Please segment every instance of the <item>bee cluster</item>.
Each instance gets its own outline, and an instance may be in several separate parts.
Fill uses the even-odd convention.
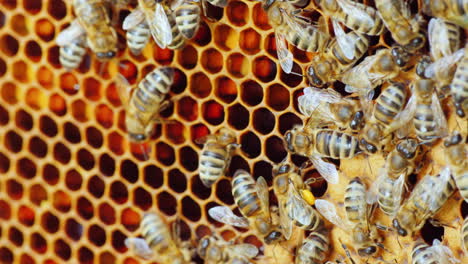
[[[375,0],[371,3],[354,0],[261,0],[255,12],[264,12],[273,31],[274,53],[283,78],[303,78],[309,87],[300,87],[294,100],[298,111],[306,122],[281,128],[284,160],[269,162],[271,174],[261,176],[232,161],[237,154],[249,158],[245,151],[252,142],[240,142],[237,131],[220,124],[213,126],[213,131],[192,138],[199,151],[196,159],[179,163],[198,162],[196,169],[200,190],[222,192],[232,200],[233,206],[214,204],[207,206],[205,216],[215,226],[225,224],[236,228],[236,232],[251,232],[258,240],[239,242],[239,238],[231,236],[229,242],[214,226],[210,232],[196,230],[198,239],[183,239],[180,220],[169,225],[163,215],[146,208],[130,233],[123,238],[119,252],[157,263],[270,263],[293,262],[297,264],[336,263],[462,263],[468,254],[468,215],[451,222],[438,221],[437,214],[453,210],[445,205],[458,189],[460,199],[468,201],[468,44],[465,37],[468,27],[468,0],[419,0],[421,10],[416,14],[404,0]],[[203,23],[218,24],[210,12],[213,7],[226,8],[229,0],[72,0],[71,4],[76,18],[57,35],[58,61],[68,71],[80,71],[89,50],[103,66],[111,66],[120,56],[119,32],[125,32],[125,42],[131,56],[145,64],[143,52],[153,39],[159,51],[182,50],[193,41],[203,41],[198,35]],[[167,65],[148,68],[134,88],[126,73],[125,63],[119,63],[119,70],[109,74],[126,114],[121,117],[128,140],[140,155],[138,159],[148,163],[152,159],[149,145],[154,138],[155,128],[180,122],[162,114],[175,105],[183,109],[182,95],[173,95],[171,90],[183,70]],[[431,235],[430,241],[420,233],[427,224],[455,230],[459,240],[454,242],[443,236]],[[12,263],[14,259],[3,246],[0,250],[0,262]],[[370,50],[374,39],[388,37],[384,46]],[[193,62],[215,67],[217,62],[202,57]],[[5,163],[6,157],[0,152],[0,171],[11,173]],[[328,187],[328,192],[317,195],[314,189],[316,185]],[[299,64],[297,54],[310,58],[310,62]],[[316,22],[311,20],[310,13],[320,14]],[[6,188],[9,196],[15,188],[9,183]],[[219,183],[230,182],[224,191]],[[256,120],[263,127],[269,120]],[[459,246],[463,251],[453,251],[453,245]],[[5,141],[14,141],[8,132]],[[123,20],[119,29],[115,20]],[[53,156],[64,157],[65,153],[57,153]],[[0,199],[1,210],[7,207]],[[2,99],[7,97],[2,86]],[[158,194],[157,203],[164,203]],[[373,164],[377,156],[381,161]]]

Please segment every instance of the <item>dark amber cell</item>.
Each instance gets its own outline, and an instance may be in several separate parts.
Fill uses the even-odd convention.
[[[239,44],[240,48],[246,53],[250,55],[258,53],[260,50],[261,37],[259,33],[254,30],[250,28],[245,30],[244,30],[240,33]]]
[[[2,99],[11,104],[16,104],[18,101],[18,94],[17,87],[14,83],[8,82],[7,82],[3,84],[1,88],[1,93]]]
[[[3,77],[5,74],[7,70],[7,65],[4,60],[0,58],[0,77]]]
[[[248,126],[250,117],[248,110],[242,105],[238,103],[228,108],[228,123],[234,128],[238,130],[242,130],[246,128]]]
[[[103,196],[105,188],[105,184],[104,182],[99,176],[95,175],[89,179],[87,188],[89,193],[95,197],[96,198],[100,198]]]
[[[38,37],[44,41],[51,41],[55,36],[55,29],[52,23],[46,19],[40,19],[35,25],[35,31]]]
[[[123,183],[119,181],[114,181],[110,186],[110,195],[111,197],[116,203],[121,204],[125,203],[128,199],[128,191],[126,187]]]
[[[106,241],[106,234],[105,230],[101,226],[94,224],[93,226],[92,224],[88,230],[88,237],[90,242],[95,245],[99,247],[104,245]]]
[[[268,82],[273,81],[275,77],[277,72],[277,65],[272,60],[265,56],[261,56],[254,59],[253,64],[252,66],[254,75],[260,80],[264,82]]]
[[[0,2],[5,8],[10,9],[15,9],[17,6],[17,0],[5,0]]]
[[[30,78],[30,70],[29,72],[30,67],[23,61],[18,61],[12,64],[12,74],[15,79],[20,82],[25,83],[29,82]]]
[[[60,143],[56,143],[56,144],[53,151],[54,159],[64,164],[66,164],[70,161],[71,157],[71,153],[68,147],[67,147],[63,144],[59,142]]]
[[[48,196],[47,192],[42,185],[43,184],[36,184],[31,187],[30,186],[29,197],[30,201],[37,206],[39,206],[43,201],[47,201],[48,200]]]
[[[49,212],[47,212],[43,214],[41,218],[41,225],[44,230],[51,234],[55,233],[59,230],[60,222],[58,217],[53,214]]]
[[[83,178],[81,174],[77,171],[74,169],[70,169],[72,170],[67,171],[65,178],[65,183],[68,189],[72,190],[73,191],[79,190],[81,187],[83,182]]]
[[[128,159],[125,159],[121,164],[120,168],[120,172],[121,176],[125,179],[130,183],[136,183],[139,177],[139,172],[137,164],[136,164],[132,161]]]
[[[196,222],[200,220],[201,216],[201,208],[191,197],[187,196],[182,199],[182,212],[184,216],[193,222]]]
[[[234,155],[232,158],[228,171],[226,174],[226,176],[232,176],[238,169],[242,169],[246,171],[250,171],[250,167],[247,161],[242,157],[238,155]]]
[[[17,165],[17,173],[22,177],[26,179],[31,179],[36,176],[37,171],[36,164],[31,160],[27,158],[22,158],[18,160]],[[47,146],[43,146],[46,148],[47,148]]]
[[[192,172],[196,170],[198,166],[198,154],[191,147],[187,146],[182,148],[181,148],[178,153],[179,153],[178,159],[183,167],[187,170]]]
[[[124,153],[124,149],[123,145],[124,139],[119,133],[115,132],[111,132],[108,136],[108,146],[111,151],[118,155],[120,155]]]
[[[21,14],[17,14],[11,17],[11,22],[10,24],[13,30],[14,31],[20,35],[22,36],[26,36],[29,32],[28,28],[26,24],[26,17]],[[34,1],[37,2],[41,2],[39,1]]]
[[[283,139],[280,138],[276,136],[272,136],[268,138],[264,144],[266,155],[270,160],[276,163],[280,162],[286,157],[287,153],[287,152],[284,147]]]
[[[49,99],[49,106],[50,110],[56,114],[56,115],[61,116],[65,115],[67,111],[67,106],[64,98],[62,97],[58,94],[53,94]],[[29,97],[30,105],[34,105],[38,106],[39,105],[37,101],[40,94],[39,90],[35,89],[30,89],[31,93]],[[35,107],[38,108],[40,107]]]
[[[275,126],[275,116],[266,108],[261,108],[256,110],[255,110],[253,114],[253,123],[254,129],[260,133],[265,135],[271,132]]]
[[[434,240],[435,239],[439,239],[437,240],[442,241],[444,236],[444,227],[442,226],[435,226],[430,222],[432,221],[427,221],[424,225],[421,230],[421,236],[425,242],[429,244],[430,245]]]
[[[174,191],[178,193],[180,193],[184,192],[187,188],[187,180],[185,175],[178,169],[172,169],[168,174],[168,183],[170,188]]]
[[[211,32],[211,31],[208,25],[203,21],[201,21],[200,24],[199,28],[195,36],[192,40],[195,43],[200,46],[205,46],[211,42],[211,37],[212,39]]]
[[[140,208],[144,211],[148,210],[151,206],[153,201],[152,202],[152,198],[151,194],[144,189],[140,187],[137,187],[133,192],[133,202],[136,206]]]
[[[81,136],[79,128],[77,126],[70,122],[66,122],[63,127],[64,134],[64,138],[71,143],[75,143],[74,144],[81,142]]]
[[[65,73],[60,76],[60,86],[63,91],[68,94],[73,95],[77,93],[79,91],[80,87],[80,86],[77,79],[74,74],[70,73]]]
[[[261,142],[259,138],[255,134],[251,132],[246,132],[248,133],[243,134],[240,139],[241,149],[249,158],[255,158],[259,156],[261,152]],[[266,119],[265,122],[269,122]]]
[[[94,263],[94,254],[91,250],[86,247],[81,247],[78,251],[78,259],[80,263]]]
[[[53,87],[54,81],[54,74],[46,67],[44,66],[39,68],[36,74],[36,78],[43,88],[49,89]]]
[[[249,67],[249,62],[247,58],[245,56],[240,53],[234,53],[229,55],[226,61],[226,65],[228,72],[232,75],[237,78],[241,78],[245,76],[249,73],[250,68]]]
[[[205,200],[210,197],[211,193],[211,188],[207,188],[202,182],[200,179],[199,175],[198,175],[191,177],[191,182],[190,186],[191,192],[192,193],[198,198],[204,200]]]
[[[43,140],[38,137],[34,137],[30,140],[29,145],[29,151],[36,156],[40,158],[44,158],[46,156],[47,152],[47,144]]]
[[[91,170],[93,167],[94,169],[95,161],[93,154],[87,150],[83,148],[77,152],[77,162],[79,166],[86,170]]]
[[[224,111],[224,107],[220,104],[213,100],[210,100],[202,105],[202,109],[203,117],[206,121],[212,125],[217,125],[221,124],[224,120],[224,115],[225,115]]]
[[[58,191],[54,193],[52,198],[53,204],[54,207],[58,210],[62,212],[67,212],[70,210],[71,206],[71,200],[70,196],[66,193],[62,191]]]
[[[159,168],[153,165],[149,165],[144,168],[144,182],[148,185],[155,189],[160,188],[163,184],[164,182],[163,171]]]
[[[140,143],[136,143],[130,142],[130,151],[134,157],[141,161],[144,161],[149,159],[151,154],[153,153],[152,146],[149,142]],[[152,137],[151,140],[153,139]]]
[[[174,51],[171,49],[165,48],[167,49],[161,49],[158,45],[154,45],[154,52],[153,50],[154,60],[157,62],[162,65],[168,65],[173,61],[174,55]]]
[[[263,97],[263,90],[262,86],[258,84],[258,83],[252,80],[248,80],[248,81],[242,83],[241,86],[241,95],[242,101],[246,103],[251,106],[254,106],[258,104],[262,101]]]
[[[119,63],[119,72],[130,84],[134,84],[137,78],[138,72],[138,70],[135,64],[132,62],[128,60],[124,60]]]
[[[0,49],[6,56],[10,56],[11,57],[16,55],[18,51],[19,47],[19,44],[17,40],[12,36],[8,34],[4,34],[0,39]]]
[[[219,24],[221,25],[216,26],[215,30],[214,39],[215,43],[219,48],[223,50],[228,51],[236,47],[237,45],[238,36],[237,35],[237,31],[233,29],[227,25],[223,24]]]
[[[23,264],[34,264],[36,263],[34,259],[32,259],[34,258],[25,253],[23,253],[22,255],[21,253],[20,262],[18,263]]]
[[[202,138],[207,135],[210,134],[208,127],[203,124],[196,124],[191,127],[191,139],[192,141],[196,141],[198,139]]]
[[[43,168],[42,172],[42,176],[45,182],[46,182],[50,185],[55,185],[58,183],[60,175],[60,173],[56,166],[55,166],[51,164],[46,164]]]
[[[173,83],[171,87],[171,91],[177,94],[179,94],[186,90],[187,84],[187,77],[185,72],[177,68],[174,68],[174,79]]]
[[[169,216],[173,215],[176,213],[177,203],[176,199],[170,194],[168,192],[164,191],[157,196],[156,200],[158,204],[158,206],[161,212]]]
[[[101,264],[112,263],[116,263],[117,261],[116,257],[111,253],[107,251],[102,253],[99,256],[99,263]]]
[[[177,121],[175,121],[164,125],[165,134],[167,139],[171,142],[175,144],[180,144],[185,142],[185,126],[181,123]]]
[[[77,241],[82,237],[83,231],[83,226],[73,218],[74,219],[67,219],[65,225],[65,232],[69,238],[75,241]]]
[[[39,127],[42,133],[50,137],[54,137],[58,132],[58,128],[56,123],[50,117],[46,116],[41,116],[39,122]]]
[[[99,205],[98,209],[98,213],[99,217],[103,223],[110,225],[115,223],[116,221],[116,213],[114,209],[110,204],[106,203],[103,203]]]
[[[204,225],[198,225],[195,230],[196,237],[199,239],[204,237],[205,236],[211,236],[212,234],[211,229],[208,227]]]
[[[305,181],[312,178],[317,180],[312,183],[313,184],[309,184],[310,189],[315,197],[321,197],[325,194],[328,187],[328,184],[315,169],[310,169],[303,173],[303,177]],[[301,166],[303,162],[307,161],[307,157],[306,159],[302,160],[295,166]]]
[[[93,101],[97,101],[101,99],[101,86],[99,81],[91,77],[84,80],[83,87],[82,86],[84,93],[85,97]]]
[[[24,241],[24,237],[22,232],[18,229],[14,227],[12,227],[9,229],[9,233],[8,235],[9,239],[14,245],[18,247],[22,246],[22,245]]]
[[[0,104],[0,125],[5,126],[7,124],[8,124],[10,118],[9,115],[8,111],[3,107]],[[24,129],[26,129],[22,126],[19,126]]]
[[[43,254],[47,251],[47,242],[43,236],[36,232],[34,233],[33,233],[30,239],[30,247],[35,251],[38,253]]]
[[[0,11],[0,28],[3,28],[4,24],[5,26],[6,18],[4,13]]]
[[[116,106],[116,107],[121,105],[119,91],[118,93],[118,89],[115,83],[112,83],[107,87],[106,92],[105,90],[107,100],[114,106]]]
[[[156,159],[160,162],[166,166],[172,165],[175,161],[175,152],[173,148],[169,145],[163,142],[159,142],[156,146]]]
[[[48,2],[48,13],[53,17],[58,20],[60,20],[66,16],[67,14],[66,5],[64,1],[62,0],[51,0],[49,1]]]
[[[10,161],[7,156],[0,152],[0,173],[4,173],[8,172],[8,171],[10,167]]]
[[[185,97],[181,99],[176,103],[176,108],[177,114],[185,120],[188,121],[193,121],[197,119],[198,115],[198,105],[196,101],[190,97]]]
[[[298,86],[303,80],[304,78],[305,77],[294,74],[288,74],[281,70],[280,73],[280,80],[289,87],[292,88]],[[292,71],[293,73],[302,74],[302,70],[300,66],[294,62],[293,65]]]
[[[14,200],[18,200],[22,198],[24,189],[23,190],[23,186],[18,181],[14,180],[11,179],[6,182],[6,192],[10,198]]]
[[[84,122],[88,121],[89,117],[89,109],[87,108],[87,104],[82,100],[81,99],[73,102],[71,106],[72,115],[77,121]]]
[[[64,240],[60,239],[54,243],[54,251],[58,257],[59,256],[61,259],[65,260],[69,260],[71,256],[71,249],[70,247]]]
[[[23,2],[23,6],[26,11],[31,14],[35,14],[39,12],[41,12],[40,11],[42,7],[42,1],[26,0],[24,1]]]
[[[304,63],[308,63],[312,60],[313,56],[314,53],[307,52],[303,50],[297,48],[297,47],[290,45],[290,50],[291,48],[294,58],[296,59],[300,62]]]
[[[302,120],[296,115],[292,113],[288,113],[284,114],[279,117],[279,131],[283,136],[285,133],[285,132],[293,128],[294,125],[300,125],[302,124]]]
[[[255,236],[252,235],[248,236],[244,239],[245,244],[246,243],[248,243],[253,245],[257,247],[257,248],[261,248],[263,247],[263,243]]]
[[[229,1],[229,2],[226,8],[226,13],[230,22],[234,25],[238,27],[240,27],[244,25],[248,22],[249,14],[249,9],[247,5],[243,2],[239,1]]]
[[[203,51],[201,55],[201,63],[204,69],[211,73],[216,73],[220,71],[222,69],[223,65],[223,56],[218,50],[211,48],[210,49]]]
[[[86,130],[86,140],[88,144],[89,145],[97,149],[99,149],[103,144],[103,136],[101,132],[102,131],[100,131],[94,127],[88,127]]]
[[[233,102],[236,98],[237,96],[237,87],[236,83],[229,78],[225,76],[220,76],[222,77],[218,77],[215,81],[215,95],[219,98],[224,102],[228,104]]]
[[[211,92],[212,87],[211,84],[210,80],[207,75],[201,72],[199,72],[192,75],[190,81],[190,92],[197,97],[202,98],[207,97]]]
[[[61,68],[61,65],[59,59],[59,47],[57,46],[53,46],[52,48],[48,49],[47,55],[47,59],[50,65],[51,65],[55,68]]]
[[[106,176],[111,176],[114,174],[115,170],[115,162],[113,158],[107,154],[105,153],[106,154],[102,154],[99,161],[99,168],[101,173]]]
[[[259,161],[254,164],[252,176],[256,179],[260,177],[261,176],[265,178],[268,181],[272,180],[272,176],[271,178],[272,172],[272,167],[273,169],[272,163],[271,163],[264,161]]]
[[[269,23],[269,19],[267,13],[263,10],[262,5],[263,4],[259,3],[255,5],[252,12],[252,15],[255,26],[262,30],[269,30],[271,27]]]
[[[22,137],[15,132],[14,131],[11,131],[7,132],[4,138],[4,146],[11,152],[17,153],[21,151],[23,145],[23,141]]]
[[[107,105],[103,104],[101,104],[97,106],[95,111],[96,117],[97,122],[102,126],[105,128],[110,128],[113,124],[113,120],[114,118],[112,109]]]
[[[178,61],[180,65],[186,69],[193,69],[197,64],[198,60],[198,56],[197,51],[194,47],[190,45],[186,45],[178,54]]]
[[[275,84],[267,88],[266,95],[266,101],[267,105],[277,111],[282,111],[286,109],[289,105],[290,101],[290,96],[289,92],[285,87],[280,84]]]
[[[77,213],[83,218],[87,220],[91,219],[94,215],[94,210],[93,205],[88,199],[84,197],[79,197],[77,203]]]
[[[11,216],[11,210],[10,203],[5,202],[4,200],[0,200],[0,219],[8,220]],[[19,212],[20,214],[21,212],[21,206]]]
[[[25,51],[28,58],[34,62],[38,62],[40,61],[42,56],[42,52],[41,48],[37,42],[34,41],[30,41],[26,43]]]
[[[18,110],[20,111],[16,112],[15,121],[16,126],[26,131],[28,131],[32,129],[33,125],[33,119],[31,115],[27,112],[23,110]],[[2,119],[0,113],[0,120]],[[2,124],[1,120],[0,123],[1,124]]]
[[[125,228],[130,231],[134,231],[139,228],[140,222],[141,221],[140,214],[136,211],[132,209],[128,208],[127,208],[123,210],[121,214],[121,219],[120,221]]]
[[[216,194],[217,198],[225,204],[230,205],[234,204],[234,200],[232,194],[231,185],[231,181],[228,179],[221,179],[223,180],[219,180],[216,184]]]
[[[264,40],[264,49],[268,54],[277,59],[277,51],[276,42],[275,33],[270,33],[272,34],[267,35]]]

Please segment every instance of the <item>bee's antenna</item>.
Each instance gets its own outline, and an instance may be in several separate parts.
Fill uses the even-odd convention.
[[[292,75],[300,76],[306,78],[304,77],[307,77],[302,74],[294,72],[291,71],[289,74],[294,74]]]

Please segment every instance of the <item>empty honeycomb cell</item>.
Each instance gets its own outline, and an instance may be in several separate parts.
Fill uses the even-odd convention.
[[[237,35],[237,31],[225,24],[216,25],[214,37],[214,41],[217,46],[223,50],[228,51],[236,47],[237,45],[238,36]]]
[[[226,176],[232,176],[235,172],[236,170],[241,169],[248,171],[250,171],[250,168],[248,162],[242,157],[238,155],[234,155],[231,160],[229,168],[227,174],[226,172]]]
[[[48,89],[52,88],[54,83],[54,75],[51,70],[44,66],[43,66],[38,69],[36,74],[36,78],[41,86]]]
[[[66,193],[62,191],[56,191],[53,195],[53,206],[58,210],[62,212],[67,212],[70,210],[71,206],[71,197]],[[82,209],[82,208],[78,200],[78,208]],[[79,210],[79,214],[81,211],[82,210]]]
[[[71,257],[71,249],[69,245],[63,240],[61,239],[59,239],[55,241],[54,246],[54,251],[57,256],[64,260],[69,260]]]
[[[22,137],[13,131],[8,131],[5,136],[4,140],[4,144],[7,149],[12,152],[17,153],[22,150],[23,141]]]
[[[45,142],[41,139],[38,137],[32,137],[29,143],[29,148],[28,146],[30,153],[40,158],[44,158],[47,154],[48,151],[46,142]]]
[[[41,225],[43,229],[50,233],[55,233],[59,230],[60,222],[58,217],[49,212],[47,212],[41,216]]]
[[[16,164],[17,169],[17,173],[22,177],[26,179],[32,179],[36,174],[37,170],[36,166],[34,162],[27,158],[22,158],[17,161],[17,166]]]
[[[176,199],[170,194],[168,192],[164,191],[160,193],[159,193],[156,199],[158,206],[159,210],[163,213],[167,215],[173,215],[176,213],[177,203]]]
[[[54,156],[54,159],[64,164],[66,164],[70,161],[71,157],[71,153],[69,149],[63,144],[59,142],[55,144],[53,152]]]
[[[18,229],[14,227],[10,227],[8,235],[9,240],[16,246],[19,247],[21,247],[24,241],[24,237],[22,232]]]
[[[20,110],[16,112],[15,121],[16,126],[26,131],[28,131],[32,129],[33,125],[33,119],[31,115],[27,112],[23,110]],[[0,118],[1,120],[1,113],[0,114]],[[0,125],[2,123],[0,120]]]
[[[11,209],[10,204],[3,200],[0,200],[0,218],[6,220],[10,219],[11,215]]]
[[[240,141],[242,151],[250,158],[254,158],[259,156],[261,151],[261,144],[260,140],[255,134],[251,132],[247,132],[241,136]]]
[[[198,166],[198,154],[191,147],[187,146],[180,149],[178,159],[183,167],[187,170],[192,172],[196,170]]]
[[[152,202],[152,198],[151,194],[144,189],[140,187],[137,187],[133,192],[133,203],[138,207],[145,211],[149,209],[151,207],[153,200]]]
[[[79,190],[81,188],[83,180],[81,174],[77,171],[74,169],[72,169],[66,172],[65,181],[67,188],[73,191]]]
[[[200,220],[201,216],[201,209],[199,205],[189,196],[187,196],[182,199],[182,213],[185,217],[193,222],[196,222]]]
[[[0,173],[4,173],[8,172],[8,171],[10,167],[10,161],[7,156],[0,152]]]
[[[167,166],[168,166],[172,165],[175,161],[175,153],[173,148],[169,145],[163,142],[159,142],[156,146],[156,159],[163,164]]]
[[[25,253],[22,253],[20,257],[20,264],[34,264],[36,263],[34,259],[29,255]]]
[[[217,125],[221,124],[224,120],[224,115],[225,115],[223,106],[217,102],[213,100],[210,100],[202,105],[202,109],[203,117],[209,124],[213,125]]]
[[[88,237],[91,243],[99,247],[104,245],[106,241],[106,234],[105,230],[101,227],[95,224],[94,223],[88,230]]]
[[[1,247],[0,250],[0,262],[5,263],[13,263],[14,259],[14,256],[12,252],[6,247]]]
[[[144,168],[144,182],[154,189],[160,188],[163,184],[164,181],[163,172],[160,168],[153,165],[149,165]]]
[[[179,94],[186,90],[187,84],[187,76],[184,71],[181,70],[177,68],[175,68],[174,71],[174,78],[173,83],[171,87],[171,91],[177,94]]]
[[[245,76],[249,73],[249,62],[248,60],[243,54],[239,53],[234,53],[229,55],[226,61],[226,66],[229,73],[235,77],[240,78],[244,77]]]
[[[229,179],[222,179],[216,183],[216,197],[225,204],[227,205],[231,205],[234,204],[234,200],[232,195],[231,184],[231,183]]]
[[[17,6],[17,1],[15,0],[2,0],[0,3],[6,8],[12,10],[10,9],[15,9]]]
[[[60,76],[60,86],[63,91],[68,94],[72,95],[76,94],[79,90],[79,86],[78,81],[74,74],[67,72],[69,73],[65,73]],[[86,92],[86,87],[85,89],[85,94]]]
[[[164,125],[166,137],[171,143],[178,144],[184,143],[186,139],[185,138],[186,133],[185,130],[185,126],[181,123],[177,121],[172,122]]]
[[[187,188],[187,180],[185,175],[178,169],[173,169],[169,171],[168,176],[168,184],[170,188],[174,191],[178,193],[184,193]]]
[[[279,131],[283,136],[285,133],[285,132],[293,128],[294,125],[298,125],[302,124],[302,120],[296,115],[292,113],[285,113],[279,117]]]
[[[48,49],[47,54],[47,61],[55,68],[61,68],[61,65],[59,59],[59,47],[57,46],[53,46],[52,48]]]
[[[91,77],[84,80],[83,87],[85,97],[93,101],[99,101],[101,98],[101,86],[99,81],[94,78]]]
[[[261,3],[255,5],[252,12],[252,16],[254,24],[259,28],[263,30],[267,30],[271,28],[268,17],[267,13],[263,10],[262,5]]]
[[[26,55],[31,61],[36,62],[40,61],[42,56],[42,52],[41,48],[37,42],[33,41],[30,41],[26,43],[25,51]]]
[[[129,182],[132,183],[134,183],[138,181],[139,175],[138,167],[133,161],[126,159],[121,163],[120,170],[120,175]]]
[[[32,234],[30,240],[30,247],[35,251],[41,254],[44,254],[47,250],[47,242],[45,238],[40,234],[36,232]]]
[[[112,206],[107,203],[103,203],[99,205],[98,210],[98,215],[102,222],[108,225],[114,224],[116,221],[116,214],[115,210]]]
[[[7,110],[3,107],[0,104],[0,125],[2,126],[6,126],[4,125],[8,124],[9,120],[9,114]]]
[[[82,100],[81,99],[73,102],[71,105],[72,116],[78,121],[82,122],[86,122],[89,118],[89,114],[88,109],[86,103]]]
[[[294,58],[295,58],[300,62],[309,64],[308,63],[311,61],[313,57],[312,53],[307,52],[303,50],[296,48],[298,47],[292,46],[292,51]]]
[[[228,104],[232,103],[236,98],[237,96],[237,85],[229,78],[225,76],[222,76],[215,79],[215,95],[224,102]]]
[[[197,97],[202,98],[207,97],[211,92],[211,88],[212,90],[210,79],[203,72],[199,72],[197,73],[196,73],[191,76],[190,85],[190,92]]]
[[[162,65],[167,65],[171,64],[174,58],[174,51],[171,49],[165,48],[167,49],[161,49],[158,45],[154,45],[153,55],[156,62]]]
[[[176,110],[177,114],[185,120],[188,121],[193,121],[197,119],[198,115],[198,105],[196,101],[190,97],[184,97],[178,101],[176,105]]]
[[[190,45],[187,45],[179,52],[178,57],[178,61],[180,65],[186,69],[192,69],[197,65],[198,59],[198,55],[197,51],[194,47]]]
[[[462,218],[466,218],[467,215],[468,217],[468,204],[467,202],[463,200],[460,205],[460,212],[462,216]]]
[[[17,86],[14,84],[10,82],[7,82],[3,84],[1,88],[1,93],[2,99],[8,103],[12,104],[16,104],[18,101],[18,93]]]
[[[283,140],[277,136],[270,136],[266,141],[264,145],[265,149],[266,155],[270,160],[276,163],[280,162],[286,157],[287,153],[283,145]]]
[[[273,167],[271,163],[264,161],[259,161],[255,163],[253,167],[253,174],[252,172],[253,177],[257,179],[258,178],[261,176],[262,176],[268,181],[269,181],[273,178],[271,178],[272,172],[272,167]]]
[[[55,124],[54,120],[47,116],[41,116],[39,120],[39,127],[42,133],[47,136],[52,137],[56,136],[58,132],[58,128],[56,122]]]
[[[45,182],[46,182],[50,185],[55,185],[58,183],[59,179],[60,173],[57,167],[51,164],[47,164],[43,167],[42,174],[43,178]]]
[[[88,199],[84,197],[80,197],[77,201],[77,211],[78,215],[79,215],[86,220],[87,220],[91,219],[94,215],[94,210],[93,205]]]
[[[0,39],[0,50],[7,56],[11,57],[16,55],[19,49],[19,44],[17,40],[12,36],[8,34],[4,34]]]
[[[300,76],[295,74],[288,74],[283,71],[280,71],[280,80],[284,83],[289,87],[292,88],[297,86],[302,83],[303,79],[303,76]],[[300,66],[296,63],[294,61],[292,71],[294,73],[300,74],[302,75],[302,70]]]
[[[106,252],[102,252],[99,256],[99,263],[101,264],[112,263],[116,263],[116,257],[111,253],[107,251]]]
[[[134,231],[138,229],[141,221],[140,214],[133,210],[129,208],[125,208],[127,209],[122,210],[121,216],[121,220],[120,221],[125,228],[130,231]]]
[[[65,232],[68,237],[69,238],[75,241],[77,241],[82,237],[83,231],[83,226],[74,219],[73,218],[71,219],[67,219],[65,222]]]
[[[80,247],[78,251],[78,259],[80,262],[81,263],[94,263],[94,254],[91,250],[86,247]]]
[[[212,39],[210,27],[202,20],[200,23],[199,28],[195,36],[192,40],[192,41],[200,46],[205,46],[211,42],[211,37]]]
[[[259,79],[264,82],[268,82],[272,81],[275,77],[277,72],[277,65],[272,60],[265,56],[261,56],[254,59],[253,64],[252,66],[254,75]]]
[[[0,58],[0,77],[3,77],[5,74],[7,70],[7,65],[4,60]]]
[[[95,112],[96,116],[96,120],[97,120],[99,124],[105,128],[110,128],[113,124],[113,113],[112,109],[108,106],[103,104],[101,104],[97,106]]]
[[[79,165],[84,169],[86,170],[90,170],[94,167],[95,163],[95,161],[94,157],[92,153],[85,149],[80,149],[77,154],[77,158],[78,164]]]
[[[116,165],[114,159],[110,156],[107,154],[105,153],[101,155],[99,159],[99,169],[102,174],[106,176],[111,176],[114,174]]]
[[[60,0],[51,0],[46,2],[48,2],[48,4],[47,9],[49,14],[54,18],[57,20],[61,20],[63,18],[67,15],[67,11],[66,6],[64,1]]]
[[[24,189],[23,189],[22,185],[18,181],[14,180],[11,179],[6,182],[6,190],[9,197],[14,200],[18,200],[22,198]]]
[[[128,191],[126,187],[122,182],[118,181],[114,181],[110,186],[110,196],[115,203],[121,204],[125,203],[128,199]]]
[[[32,203],[38,206],[40,206],[43,201],[47,201],[48,199],[48,194],[45,188],[40,184],[33,184],[35,185],[31,186],[29,193],[29,198]]]
[[[255,130],[262,134],[269,134],[274,129],[276,121],[275,120],[275,116],[266,108],[260,108],[256,110],[255,110],[253,114],[253,126]]]
[[[67,107],[65,99],[58,94],[53,94],[49,99],[49,106],[50,110],[56,114],[56,115],[61,116],[65,115],[67,112]],[[37,92],[35,95],[31,95],[31,101],[34,102],[33,99],[34,101],[33,97],[37,98]]]
[[[435,226],[431,224],[431,221],[427,221],[424,225],[421,230],[421,235],[423,239],[426,243],[430,244],[435,240],[433,239],[438,239],[439,241],[443,241],[444,233],[444,227],[442,226]]]
[[[216,73],[220,71],[222,69],[223,65],[223,55],[217,50],[213,48],[211,48],[202,52],[201,57],[201,64],[204,69],[211,73]]]
[[[13,30],[14,31],[20,35],[23,36],[27,35],[29,32],[29,31],[27,27],[26,17],[21,14],[17,14],[11,17],[11,22],[10,24]]]
[[[88,127],[85,132],[86,138],[87,143],[94,148],[98,149],[102,147],[103,143],[103,136],[101,132],[97,129],[94,127]]]
[[[251,106],[254,106],[258,104],[262,101],[263,97],[263,89],[261,85],[260,85],[256,82],[252,80],[244,81],[241,85],[241,90],[240,92],[242,101],[246,103]]]
[[[25,0],[24,2],[23,0],[23,6],[26,11],[31,14],[36,14],[40,12],[42,8],[42,2],[40,1],[29,0]]]
[[[290,101],[289,94],[288,89],[283,86],[279,84],[273,84],[267,88],[266,95],[266,101],[267,105],[277,111],[282,111],[286,109],[289,105]]]
[[[96,198],[100,198],[103,196],[105,189],[105,184],[104,182],[99,176],[95,175],[88,180],[88,186],[87,188],[89,193],[95,197]]]
[[[41,19],[35,23],[35,31],[36,33],[42,40],[47,42],[53,40],[55,36],[55,29],[52,23],[46,19]]]
[[[248,21],[249,15],[249,11],[248,7],[244,2],[238,1],[229,1],[229,2],[226,8],[226,13],[230,22],[234,25],[238,27],[241,27],[245,25]]]
[[[35,215],[34,210],[27,206],[21,205],[18,210],[18,219],[23,225],[28,226],[28,227],[33,225],[35,220]]]
[[[197,175],[192,177],[191,178],[191,182],[190,186],[191,192],[192,193],[198,198],[204,200],[210,197],[211,193],[211,188],[207,188],[202,182],[200,179],[199,175]]]
[[[249,28],[242,31],[241,31],[239,39],[239,45],[242,50],[246,53],[250,55],[257,54],[260,50],[261,37],[260,34],[253,29]]]

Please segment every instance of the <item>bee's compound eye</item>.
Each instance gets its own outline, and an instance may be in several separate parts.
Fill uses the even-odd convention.
[[[97,52],[96,55],[98,58],[99,59],[105,60],[106,59],[110,59],[116,56],[116,52],[112,51],[107,51],[109,52]]]

